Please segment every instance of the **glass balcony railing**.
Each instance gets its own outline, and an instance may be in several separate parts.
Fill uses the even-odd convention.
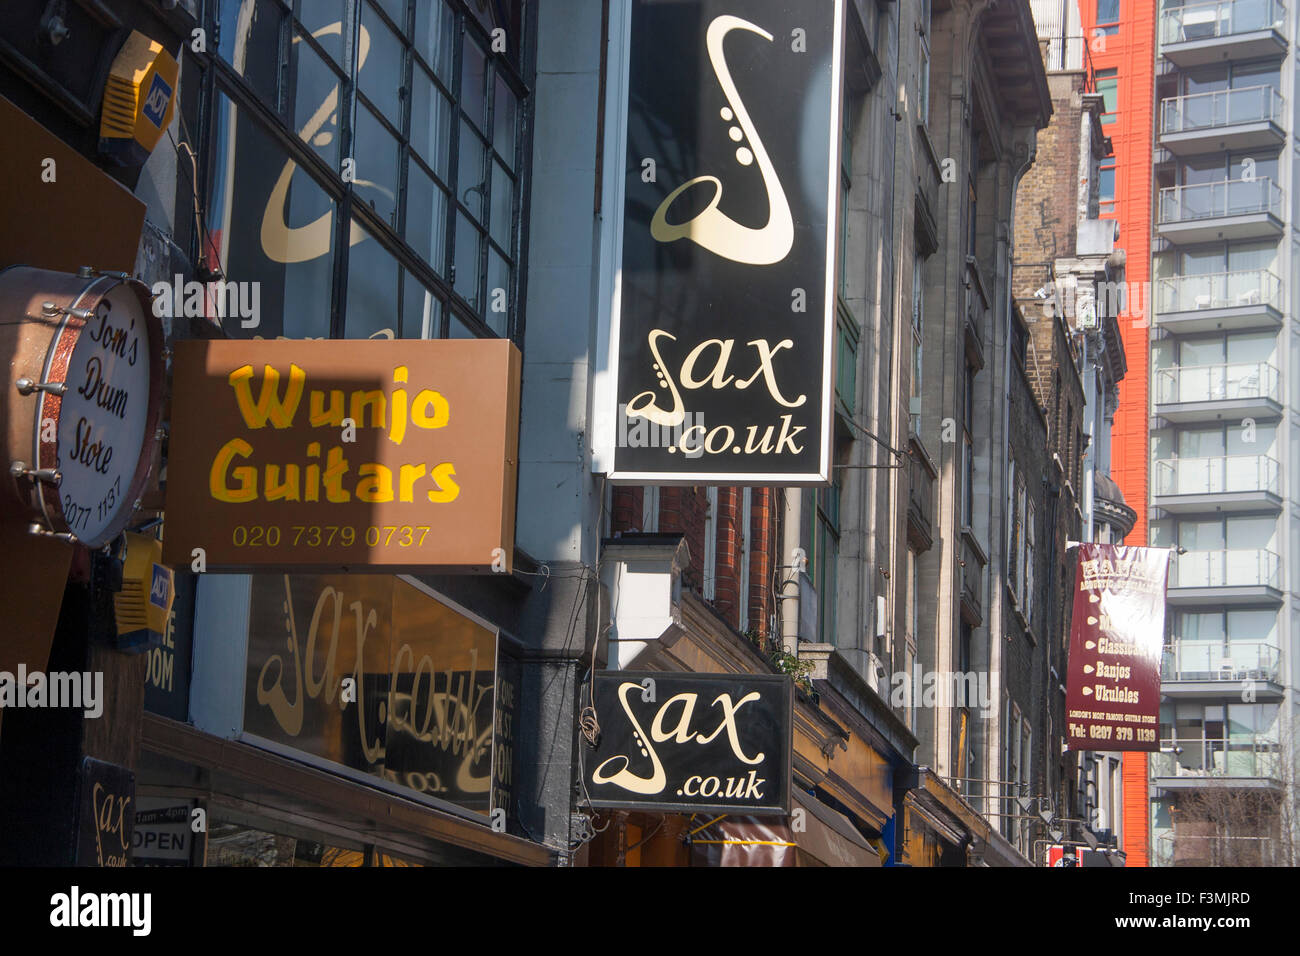
[[[1262,177],[1253,179],[1228,180],[1208,183],[1167,187],[1160,190],[1159,205],[1159,224],[1164,225],[1192,222],[1208,219],[1265,213],[1281,216],[1283,202],[1281,189],[1270,178]]]
[[[1165,648],[1162,662],[1161,679],[1167,681],[1220,681],[1236,685],[1245,680],[1259,680],[1276,681],[1279,675],[1280,648],[1265,641],[1215,641],[1211,642],[1179,640]]]
[[[1219,739],[1161,739],[1161,752],[1151,754],[1152,774],[1158,777],[1200,776],[1279,779],[1281,749],[1278,743],[1262,735],[1240,735],[1227,740]]]
[[[1159,460],[1155,462],[1154,495],[1195,495],[1240,492],[1279,492],[1280,463],[1274,459],[1263,455],[1241,456],[1197,457]]]
[[[1258,86],[1246,88],[1169,97],[1161,102],[1161,134],[1185,133],[1265,121],[1282,122],[1285,109],[1284,99],[1276,89],[1270,86]]]
[[[1280,310],[1282,306],[1281,282],[1278,276],[1268,270],[1248,270],[1198,275],[1175,276],[1156,279],[1157,312],[1164,314],[1209,309],[1229,308],[1264,304]]]
[[[1274,552],[1264,549],[1243,549],[1237,550],[1202,551],[1190,550],[1178,556],[1171,566],[1169,584],[1170,588],[1207,588],[1265,586],[1278,588],[1280,583],[1280,557]]]
[[[1155,375],[1155,401],[1159,404],[1205,402],[1263,398],[1279,400],[1279,372],[1272,364],[1256,362],[1191,366],[1177,366],[1157,369]]]
[[[1163,45],[1219,38],[1269,29],[1282,30],[1285,24],[1286,6],[1279,0],[1214,0],[1214,2],[1193,3],[1163,10],[1160,20],[1160,41]]]

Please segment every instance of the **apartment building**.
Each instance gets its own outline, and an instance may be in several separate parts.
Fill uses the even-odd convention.
[[[1153,256],[1154,309],[1151,350],[1150,505],[1151,544],[1176,548],[1168,591],[1169,629],[1162,679],[1161,752],[1151,758],[1152,863],[1156,865],[1294,865],[1296,649],[1299,638],[1300,471],[1295,466],[1300,428],[1293,293],[1300,254],[1296,229],[1295,76],[1295,10],[1279,0],[1164,3],[1159,11],[1154,164],[1156,193]]]

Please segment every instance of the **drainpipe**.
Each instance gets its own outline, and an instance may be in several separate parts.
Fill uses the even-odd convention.
[[[799,573],[806,568],[807,557],[801,550],[802,504],[803,495],[798,488],[787,488],[783,490],[784,508],[782,554],[780,588],[777,596],[778,612],[780,616],[782,644],[786,654],[796,654],[798,645],[800,609],[800,595]]]

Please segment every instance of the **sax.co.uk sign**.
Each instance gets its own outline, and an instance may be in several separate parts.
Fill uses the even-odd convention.
[[[593,806],[697,812],[789,813],[792,757],[792,681],[781,675],[710,675],[613,671],[595,674],[594,699],[601,730],[596,747],[584,757],[586,784]]]
[[[814,484],[829,481],[835,308],[834,290],[842,48],[842,0],[792,3],[787,0],[701,0],[691,3],[633,0],[624,47],[628,95],[621,105],[627,135],[610,152],[612,203],[622,214],[607,239],[618,280],[610,280],[611,320],[608,346],[613,398],[606,398],[597,467],[615,481]]]

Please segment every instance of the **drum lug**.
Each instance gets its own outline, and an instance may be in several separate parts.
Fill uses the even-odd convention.
[[[10,464],[9,472],[11,476],[16,479],[24,478],[34,482],[44,482],[58,486],[61,482],[62,476],[61,471],[54,469],[32,469],[27,467],[25,462],[15,461]]]
[[[18,392],[23,395],[29,395],[37,391],[41,391],[58,396],[64,395],[68,389],[66,383],[54,382],[36,382],[27,378],[20,378],[15,381],[15,386]]]
[[[43,316],[50,317],[62,314],[65,314],[82,321],[89,321],[93,315],[92,311],[85,309],[60,307],[55,302],[47,301],[42,304],[41,308]]]
[[[34,536],[43,537],[50,537],[71,544],[78,544],[79,540],[75,534],[69,533],[59,533],[53,532],[45,528],[38,523],[31,523],[28,528],[28,533]]]

